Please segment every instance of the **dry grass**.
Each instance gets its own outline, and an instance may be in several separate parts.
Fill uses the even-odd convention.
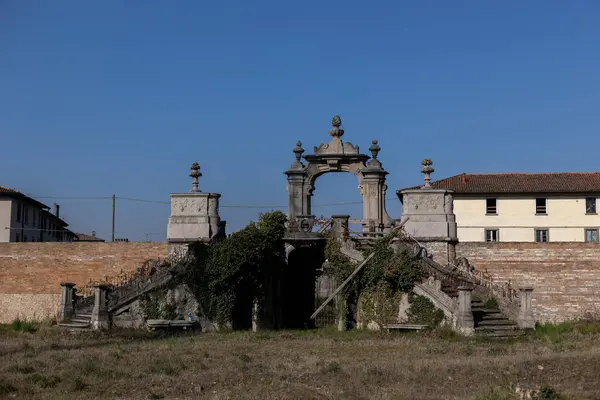
[[[204,334],[161,338],[139,332],[69,334],[54,328],[41,328],[35,332],[16,332],[6,328],[0,331],[0,398],[59,399],[119,398],[124,399],[190,399],[194,398],[229,399],[478,399],[516,399],[512,387],[520,380],[553,387],[567,398],[596,399],[600,398],[600,334],[571,332],[554,338],[532,336],[514,341],[459,338],[432,334],[381,334],[369,332],[285,332]]]

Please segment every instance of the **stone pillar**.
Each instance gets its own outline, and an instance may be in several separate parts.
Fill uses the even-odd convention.
[[[431,183],[430,175],[433,171],[430,160],[426,159],[421,162],[424,166],[422,171],[425,175],[425,185],[419,189],[408,189],[397,192],[403,205],[402,217],[408,217],[408,221],[404,226],[405,230],[422,244],[433,256],[434,260],[443,265],[454,264],[456,258],[457,228],[456,220],[453,211],[453,192],[445,189],[436,189]]]
[[[367,167],[361,170],[362,177],[360,186],[363,199],[363,219],[366,223],[363,227],[363,231],[370,232],[382,233],[384,229],[390,227],[390,219],[387,214],[385,201],[387,188],[385,183],[388,172],[385,171],[381,163],[378,159],[378,154],[381,149],[378,145],[378,141],[373,139],[372,144],[369,148],[372,154],[372,158],[367,162]]]
[[[73,317],[74,312],[73,303],[73,288],[75,287],[75,283],[67,282],[60,283],[61,287],[61,296],[59,313],[58,317],[59,321],[64,321]]]
[[[311,211],[310,203],[311,197],[308,193],[310,192],[309,184],[306,179],[306,174],[304,170],[290,170],[286,172],[288,179],[288,183],[287,187],[288,195],[288,217],[291,218],[303,215],[309,215]]]
[[[94,307],[92,311],[91,318],[91,325],[93,329],[106,329],[110,327],[110,320],[108,311],[107,300],[107,295],[111,287],[111,284],[101,284],[94,285]]]
[[[471,336],[474,335],[474,321],[471,307],[472,295],[473,287],[461,286],[458,289],[459,294],[458,299],[458,307],[456,319],[456,326],[461,333],[467,336]]]
[[[522,329],[535,329],[535,321],[532,306],[532,297],[533,287],[528,286],[519,288],[520,294],[520,307],[519,314],[517,320],[518,325]]]
[[[349,237],[349,221],[350,215],[332,215],[333,222],[332,231],[333,236],[338,239],[345,240]]]
[[[198,176],[201,176],[198,163],[194,163],[192,166],[193,187],[191,191],[187,193],[179,193],[171,194],[171,214],[169,218],[167,236],[169,243],[189,243],[201,240],[208,240],[216,236],[225,236],[224,230],[225,222],[220,220],[219,211],[219,200],[221,195],[217,193],[204,193],[199,191],[197,182]]]

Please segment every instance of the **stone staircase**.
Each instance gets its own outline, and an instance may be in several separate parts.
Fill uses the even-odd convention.
[[[490,288],[481,286],[474,276],[466,276],[456,272],[452,265],[444,266],[436,262],[423,251],[417,241],[412,242],[410,236],[405,236],[395,245],[400,249],[406,249],[419,257],[423,268],[440,283],[439,289],[449,297],[455,300],[458,296],[458,287],[462,285],[478,287],[479,291],[491,294],[496,294]],[[491,306],[478,299],[474,299],[471,303],[476,336],[508,338],[524,335],[525,331],[519,328],[517,324],[506,316],[497,305]],[[375,238],[357,236],[350,239],[352,244],[346,245],[343,253],[356,260],[353,253],[372,248]]]
[[[493,337],[510,338],[525,335],[524,331],[520,329],[516,323],[508,319],[500,310],[497,306],[489,307],[482,300],[474,299],[471,304],[475,326],[475,332],[476,336]]]
[[[129,310],[132,304],[148,293],[159,287],[163,286],[173,279],[178,272],[180,265],[176,263],[172,264],[154,261],[147,262],[139,269],[137,273],[131,276],[127,279],[111,287],[107,296],[106,310],[110,316],[109,318],[114,322],[116,316]],[[94,302],[95,294],[77,298],[73,316],[69,319],[59,322],[58,326],[70,331],[84,331],[93,329],[92,322],[92,311],[94,307]]]
[[[74,314],[70,321],[59,322],[58,325],[60,327],[70,331],[86,331],[91,330],[92,326],[91,325],[91,312],[79,312]]]

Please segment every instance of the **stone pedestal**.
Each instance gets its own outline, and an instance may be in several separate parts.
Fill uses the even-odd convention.
[[[73,288],[75,287],[75,283],[65,282],[60,283],[61,287],[61,295],[59,312],[58,317],[59,321],[64,321],[69,319],[73,317],[74,312],[73,303]]]
[[[535,321],[532,306],[532,297],[533,287],[519,287],[520,295],[520,305],[519,314],[517,320],[518,326],[522,329],[535,329]]]
[[[219,199],[222,195],[215,193],[191,192],[187,193],[171,194],[171,214],[169,218],[167,237],[169,243],[189,243],[201,240],[208,240],[218,235],[224,235],[224,222],[221,221],[219,214]]]
[[[94,307],[92,311],[91,318],[91,325],[93,329],[108,329],[110,326],[110,320],[108,310],[107,299],[107,295],[111,287],[111,284],[98,284],[94,286]]]
[[[455,248],[458,241],[456,220],[453,211],[453,200],[452,191],[440,189],[423,188],[419,189],[410,189],[397,192],[403,206],[402,217],[409,217],[403,228],[433,254],[434,260],[444,265],[455,262],[456,255]]]
[[[470,336],[474,335],[474,322],[473,315],[471,307],[472,295],[473,287],[462,286],[458,288],[459,295],[458,298],[458,307],[456,319],[456,326],[463,335]]]
[[[337,239],[344,241],[348,238],[349,234],[349,223],[350,215],[332,215],[333,222],[332,229],[332,235]]]

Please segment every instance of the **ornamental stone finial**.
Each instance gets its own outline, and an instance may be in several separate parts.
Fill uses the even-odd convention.
[[[299,140],[296,144],[296,145],[293,150],[294,154],[295,152],[296,161],[299,163],[303,154],[304,150],[302,147],[302,142],[300,141]]]
[[[199,188],[198,187],[198,182],[199,182],[198,178],[202,176],[202,173],[198,170],[200,170],[200,166],[198,162],[194,162],[190,167],[191,171],[189,175],[192,179],[193,184],[192,188],[189,192],[200,192]]]
[[[332,124],[333,128],[329,132],[331,136],[335,138],[336,137],[338,138],[344,135],[344,130],[340,128],[340,127],[342,123],[341,117],[339,115],[335,115],[332,120]]]
[[[434,168],[430,166],[432,165],[432,159],[425,159],[420,163],[424,166],[421,169],[421,171],[424,175],[424,179],[425,183],[424,187],[427,188],[431,188],[431,173],[435,172]]]
[[[371,151],[372,157],[375,160],[377,160],[378,154],[381,149],[378,144],[378,140],[374,140],[373,139],[372,144],[369,148],[369,151]]]

